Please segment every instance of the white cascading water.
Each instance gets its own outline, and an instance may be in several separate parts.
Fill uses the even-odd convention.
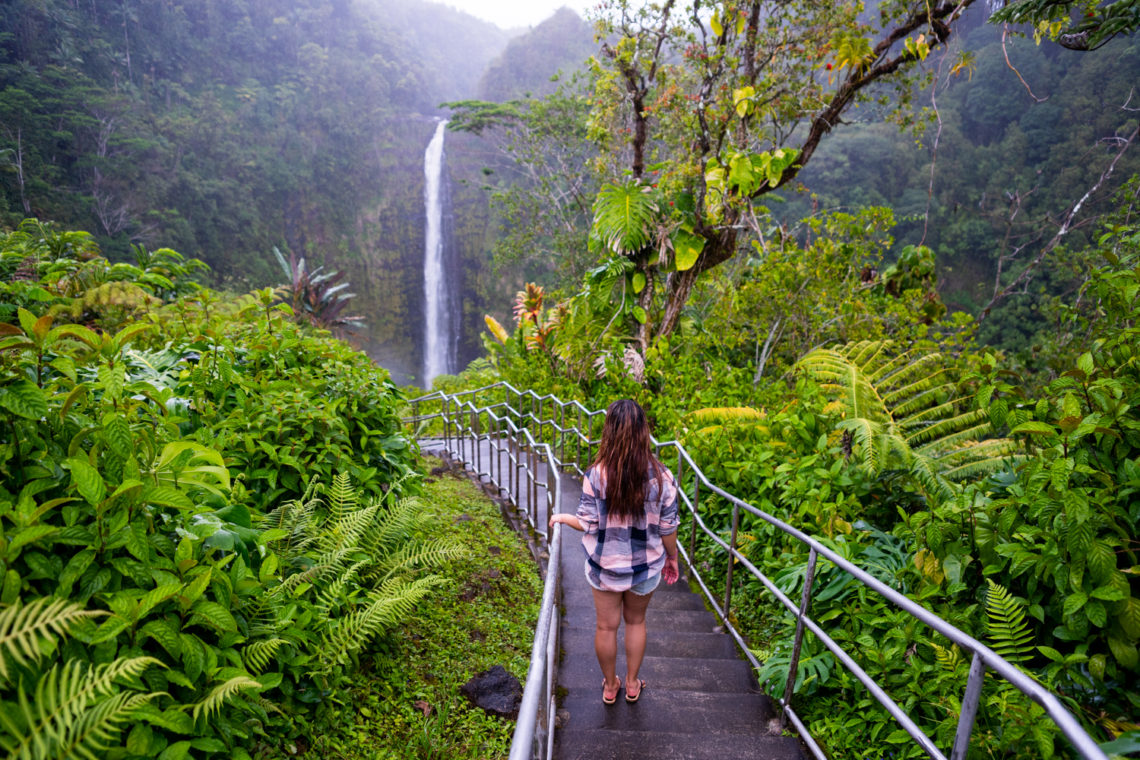
[[[424,267],[425,324],[423,385],[428,388],[436,376],[450,373],[451,319],[450,291],[444,259],[443,197],[444,143],[447,121],[440,121],[426,150],[424,164],[426,221]]]

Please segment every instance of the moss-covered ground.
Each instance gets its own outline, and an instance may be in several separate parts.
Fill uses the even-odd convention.
[[[439,524],[459,538],[468,549],[467,555],[436,570],[450,580],[403,625],[391,632],[361,664],[358,684],[327,717],[327,725],[309,735],[309,746],[296,747],[306,758],[364,758],[390,760],[445,758],[449,760],[506,758],[515,722],[489,715],[472,705],[460,694],[460,686],[473,676],[500,663],[522,681],[526,675],[533,632],[541,599],[541,579],[523,541],[505,524],[498,507],[465,477],[444,473],[427,479],[424,500],[439,516]],[[425,459],[426,468],[439,464],[437,460]]]

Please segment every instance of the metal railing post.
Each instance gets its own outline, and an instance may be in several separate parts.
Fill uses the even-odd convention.
[[[817,559],[817,554],[814,546],[809,553],[807,569],[799,610],[797,616],[797,622],[788,674],[784,692],[783,709],[781,716],[781,728],[786,727],[787,721],[787,711],[790,706],[797,674],[802,644],[804,625],[804,620],[810,600],[811,588],[813,583]]]
[[[699,505],[700,483],[700,479],[694,476],[694,493],[692,503],[692,509],[693,517],[689,541],[688,554],[691,568],[695,562],[695,547],[698,523],[696,518],[699,513]]]
[[[977,710],[979,706],[985,671],[985,665],[979,654],[975,653],[972,660],[965,692],[961,705],[960,715],[955,738],[949,760],[965,760],[967,753]]]
[[[444,430],[445,447],[447,451],[451,452],[450,427],[450,397],[444,396],[441,406],[443,413],[443,419],[442,419]]]
[[[734,553],[736,550],[739,520],[739,506],[734,503],[732,515],[732,524],[728,558],[728,566],[726,574],[725,592],[723,609],[725,622],[727,625],[730,618],[731,599],[732,593],[733,570],[736,560]]]

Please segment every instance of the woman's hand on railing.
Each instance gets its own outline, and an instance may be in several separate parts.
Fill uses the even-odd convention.
[[[667,556],[662,573],[663,580],[670,585],[676,582],[679,577],[678,557],[675,555],[671,557]]]
[[[551,515],[549,522],[551,529],[557,523],[561,523],[579,531],[585,530],[575,515],[564,513]]]

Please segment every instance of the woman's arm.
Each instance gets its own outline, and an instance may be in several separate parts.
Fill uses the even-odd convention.
[[[662,577],[668,585],[677,581],[679,577],[678,550],[676,532],[669,534],[662,536],[662,542],[665,549],[666,557],[665,565],[662,571]]]
[[[584,527],[579,520],[577,516],[565,513],[560,513],[552,516],[550,520],[550,528],[556,523],[567,525],[576,530],[583,531]]]

